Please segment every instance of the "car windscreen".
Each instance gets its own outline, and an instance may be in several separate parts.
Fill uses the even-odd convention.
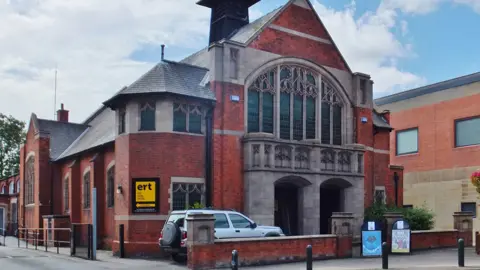
[[[172,222],[176,223],[179,227],[186,227],[184,226],[185,220],[185,214],[171,214],[168,219],[167,222]]]

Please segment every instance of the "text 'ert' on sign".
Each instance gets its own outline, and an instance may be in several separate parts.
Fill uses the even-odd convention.
[[[159,178],[153,178],[151,179],[133,179],[132,195],[133,199],[132,201],[134,213],[144,213],[146,212],[151,213],[158,212],[159,200]]]

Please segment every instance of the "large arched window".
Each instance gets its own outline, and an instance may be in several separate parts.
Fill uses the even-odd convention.
[[[247,96],[248,102],[248,119],[247,128],[248,132],[261,132],[275,134],[282,139],[290,140],[319,139],[325,144],[342,145],[342,112],[343,104],[336,90],[326,78],[320,78],[318,73],[308,68],[297,65],[281,65],[270,69],[258,76],[249,87]]]
[[[35,168],[34,163],[35,165],[35,159],[34,157],[30,157],[27,161],[26,165],[25,186],[25,204],[31,204],[35,203],[34,198],[34,193],[35,173]]]

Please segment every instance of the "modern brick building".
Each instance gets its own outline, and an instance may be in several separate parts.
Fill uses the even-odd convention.
[[[390,111],[390,123],[395,130],[390,136],[391,161],[404,166],[404,204],[418,206],[425,205],[435,211],[435,226],[439,229],[452,229],[451,218],[451,213],[455,211],[471,211],[475,212],[474,225],[474,231],[479,229],[480,225],[476,217],[478,201],[478,194],[470,179],[471,173],[480,168],[480,72],[425,86],[375,100],[378,109]]]
[[[18,174],[10,176],[4,179],[0,179],[0,235],[5,232],[9,235],[14,235],[17,228],[18,210],[18,197],[20,190],[20,178]]]
[[[368,75],[352,72],[309,2],[305,0],[293,0],[250,24],[247,9],[259,0],[228,1],[202,0],[198,4],[212,9],[212,20],[208,47],[178,62],[165,60],[162,53],[162,61],[132,84],[123,88],[108,100],[84,122],[78,124],[67,121],[69,112],[62,107],[58,112],[58,121],[39,119],[32,113],[26,143],[21,150],[21,203],[20,224],[25,227],[42,227],[42,215],[68,215],[72,223],[91,223],[91,188],[96,187],[98,196],[98,243],[117,249],[119,225],[124,223],[126,248],[137,253],[156,252],[158,235],[170,211],[190,207],[195,203],[220,208],[233,208],[243,212],[260,224],[281,226],[288,234],[315,234],[328,232],[328,221],[333,211],[351,211],[360,222],[365,207],[371,205],[376,193],[379,199],[402,205],[402,167],[390,166],[388,115],[373,111],[372,88],[373,82]],[[139,210],[137,181],[153,181],[158,206],[154,202],[148,214]]]

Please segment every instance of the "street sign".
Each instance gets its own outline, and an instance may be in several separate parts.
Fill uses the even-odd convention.
[[[407,221],[403,220],[398,220],[393,224],[392,231],[392,237],[391,252],[393,253],[404,254],[408,254],[412,251],[410,251],[411,243],[411,232],[410,227]]]
[[[159,178],[143,178],[141,179],[133,179],[132,182],[132,206],[134,213],[153,213],[158,212],[159,204]]]
[[[382,234],[381,223],[374,221],[365,221],[361,228],[361,232],[362,256],[369,257],[376,257],[382,255]]]

